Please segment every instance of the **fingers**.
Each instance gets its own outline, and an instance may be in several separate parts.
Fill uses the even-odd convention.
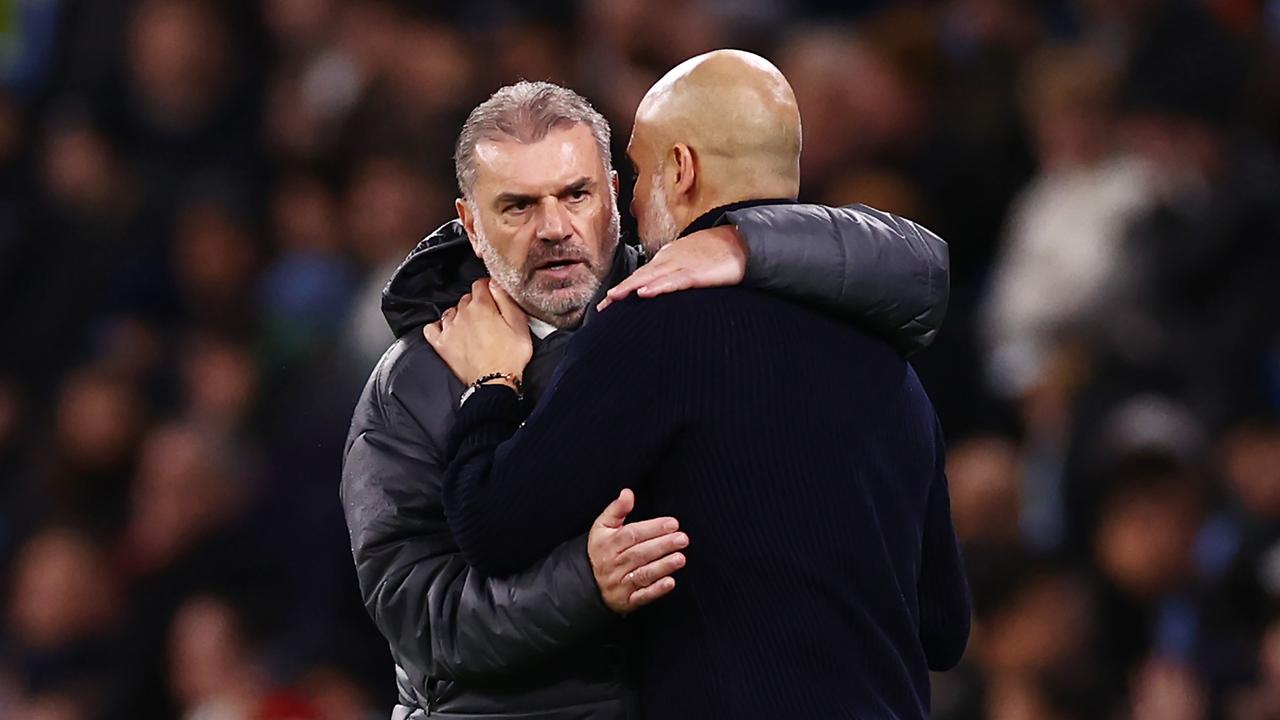
[[[434,347],[438,343],[442,330],[440,321],[426,324],[423,328],[423,335],[427,342]]]
[[[490,288],[490,283],[488,279],[483,279],[473,282],[471,295],[477,304],[485,306],[490,306],[494,305],[494,300]]]
[[[740,284],[744,280],[748,261],[748,247],[738,231],[734,226],[719,226],[690,234],[663,247],[648,264],[638,270],[609,291],[597,308],[601,309],[634,293],[642,299],[696,287],[720,287]]]
[[[648,587],[661,581],[674,573],[686,564],[686,556],[682,553],[675,553],[661,558],[636,569],[626,575],[626,579],[630,582],[633,588],[640,589]]]
[[[649,298],[694,287],[695,283],[694,279],[688,272],[682,271],[667,272],[660,277],[650,281],[637,290],[637,296],[644,298]]]
[[[593,526],[612,528],[618,528],[622,526],[626,518],[634,508],[634,493],[629,489],[623,489],[617,498],[610,503],[596,520]]]
[[[623,299],[632,293],[643,287],[661,272],[663,263],[656,257],[653,261],[637,270],[608,291],[605,298],[598,304],[597,309],[602,310],[610,304]]]
[[[633,546],[619,554],[618,562],[622,567],[639,568],[649,564],[661,558],[674,554],[688,546],[689,542],[688,536],[680,531],[660,536]]]
[[[663,517],[624,525],[612,538],[612,542],[615,552],[620,554],[636,545],[673,532],[678,530],[679,525],[675,518],[669,517]]]
[[[627,606],[632,610],[645,606],[670,593],[675,587],[675,578],[666,577],[648,586],[631,593]]]

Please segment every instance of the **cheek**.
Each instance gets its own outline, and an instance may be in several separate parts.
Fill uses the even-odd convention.
[[[498,220],[493,231],[489,232],[486,225],[485,239],[508,264],[518,267],[522,265],[527,257],[532,233],[524,226],[513,226]]]
[[[646,207],[649,197],[649,189],[647,184],[637,181],[633,190],[633,194],[630,209],[632,215],[638,222],[642,220],[646,211]]]
[[[598,254],[602,253],[606,244],[611,216],[609,198],[605,196],[591,201],[588,205],[574,215],[575,233],[583,240],[586,245]]]

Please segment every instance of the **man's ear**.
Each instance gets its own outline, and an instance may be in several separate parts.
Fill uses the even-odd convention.
[[[455,209],[474,251],[479,255],[479,250],[476,239],[478,236],[475,230],[475,225],[476,219],[469,203],[462,198],[457,198],[455,201]]]
[[[683,143],[677,143],[671,150],[672,163],[676,174],[673,189],[677,195],[691,198],[697,181],[697,172],[694,153],[691,148]]]

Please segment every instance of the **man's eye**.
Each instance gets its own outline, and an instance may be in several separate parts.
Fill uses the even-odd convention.
[[[589,192],[585,190],[575,190],[570,193],[569,199],[573,202],[580,202],[584,200],[589,196]]]
[[[518,201],[507,206],[506,211],[508,213],[517,214],[525,212],[531,207],[531,203],[524,201]]]

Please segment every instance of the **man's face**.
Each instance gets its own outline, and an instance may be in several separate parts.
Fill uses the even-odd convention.
[[[595,140],[586,124],[579,124],[551,131],[539,143],[523,144],[514,140],[485,140],[476,145],[477,176],[469,202],[459,200],[458,211],[475,247],[495,282],[515,298],[530,314],[561,328],[578,324],[586,307],[610,269],[619,231],[614,179],[607,174]]]
[[[662,155],[650,146],[647,127],[637,120],[627,151],[636,177],[631,208],[632,215],[637,219],[637,228],[641,243],[649,257],[676,238],[680,231],[680,226],[671,210],[666,187],[665,166]]]

